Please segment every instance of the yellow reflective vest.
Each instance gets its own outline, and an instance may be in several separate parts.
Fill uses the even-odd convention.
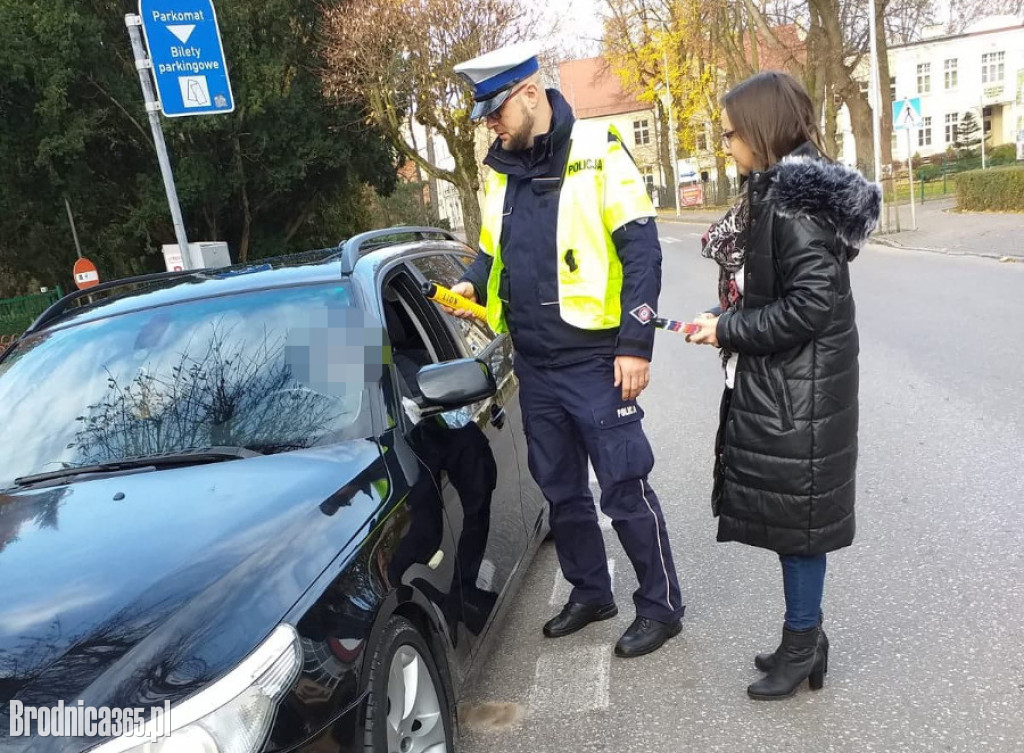
[[[556,247],[560,317],[570,325],[587,330],[611,329],[621,324],[622,265],[612,241],[612,233],[627,223],[641,218],[657,216],[641,176],[615,127],[576,120],[572,130],[568,156],[563,174],[558,209]],[[480,250],[493,258],[487,289],[487,319],[494,332],[507,332],[503,303],[498,294],[503,267],[500,241],[508,176],[494,171],[486,180],[480,241]]]

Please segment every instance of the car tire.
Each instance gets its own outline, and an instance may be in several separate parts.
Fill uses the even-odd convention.
[[[431,651],[425,639],[411,622],[401,617],[393,617],[386,625],[371,662],[369,678],[370,691],[365,720],[364,753],[455,753],[451,707]]]

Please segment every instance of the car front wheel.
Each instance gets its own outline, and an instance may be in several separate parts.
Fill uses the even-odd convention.
[[[366,717],[366,753],[454,753],[450,707],[434,661],[426,642],[412,623],[400,616],[389,621],[373,658],[370,677],[371,692]]]

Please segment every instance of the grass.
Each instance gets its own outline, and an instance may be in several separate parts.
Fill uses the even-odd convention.
[[[955,195],[956,185],[955,177],[951,175],[946,177],[945,192],[943,188],[943,182],[941,178],[936,180],[925,182],[924,187],[924,201]],[[910,186],[908,182],[899,182],[896,187],[896,201],[901,204],[909,203]],[[914,196],[916,201],[920,201],[922,196],[922,190],[920,181],[914,181]],[[887,187],[885,194],[885,201],[891,203],[893,199],[893,191]]]

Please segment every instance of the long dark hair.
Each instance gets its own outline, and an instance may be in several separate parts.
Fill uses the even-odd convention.
[[[816,113],[811,99],[803,85],[791,76],[783,72],[767,71],[755,75],[734,86],[722,99],[722,103],[737,134],[750,148],[761,163],[761,169],[768,169],[805,142],[810,142],[825,156]]]

